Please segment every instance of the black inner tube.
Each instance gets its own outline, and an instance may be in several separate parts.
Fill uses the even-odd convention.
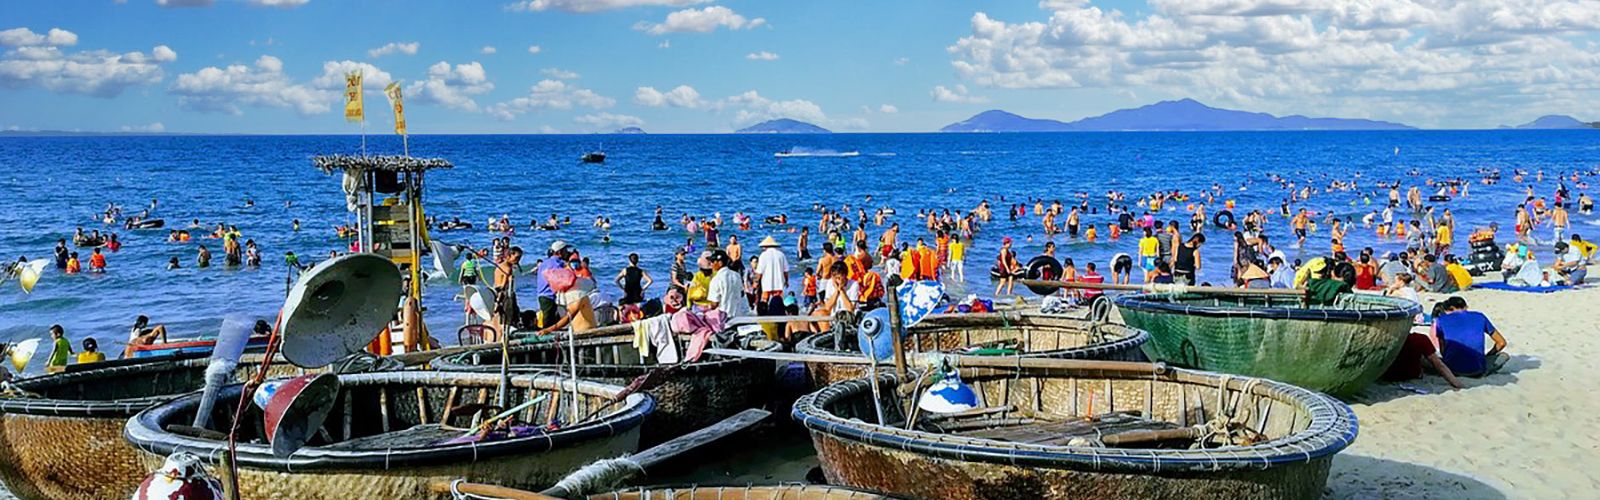
[[[1024,278],[1038,280],[1056,280],[1061,278],[1063,271],[1061,263],[1054,256],[1040,255],[1031,259],[1025,267]],[[1027,285],[1029,290],[1039,295],[1048,295],[1057,291],[1059,287],[1035,285]]]
[[[1212,222],[1215,226],[1224,228],[1232,226],[1236,224],[1236,220],[1232,212],[1228,210],[1220,210],[1212,217]]]

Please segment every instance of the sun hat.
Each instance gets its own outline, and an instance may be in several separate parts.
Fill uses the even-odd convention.
[[[764,248],[769,247],[779,247],[780,245],[776,239],[771,236],[767,236],[760,242],[759,246]]]

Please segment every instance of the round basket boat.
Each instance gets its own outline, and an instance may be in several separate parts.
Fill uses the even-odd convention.
[[[1321,496],[1333,455],[1348,446],[1357,435],[1356,417],[1347,405],[1319,393],[1269,380],[1168,368],[1163,365],[1087,361],[1093,367],[1009,368],[960,368],[962,379],[973,387],[979,399],[979,410],[932,417],[925,411],[916,416],[920,425],[907,430],[895,374],[880,375],[883,412],[889,425],[876,425],[871,384],[866,378],[837,383],[798,400],[791,415],[809,429],[828,483],[923,499],[1208,498],[1249,499],[1309,499]],[[1104,446],[1111,433],[1104,425],[1119,416],[1191,431],[1218,424],[1259,432],[1251,443],[1205,449]]]
[[[243,498],[328,499],[363,498],[448,498],[429,490],[430,481],[460,479],[533,489],[546,488],[573,470],[598,459],[614,457],[636,451],[639,424],[654,408],[654,400],[645,394],[632,394],[618,400],[622,387],[580,380],[576,388],[578,418],[571,418],[574,390],[571,379],[528,375],[512,376],[507,402],[509,408],[543,396],[541,401],[511,417],[512,425],[543,428],[553,421],[562,423],[556,430],[533,430],[532,434],[496,440],[458,442],[468,427],[493,413],[480,404],[494,402],[500,378],[497,374],[424,371],[402,371],[339,376],[340,390],[323,426],[305,446],[287,457],[276,457],[261,431],[262,411],[249,404],[237,447],[240,489]],[[190,451],[214,466],[225,453],[227,441],[182,435],[164,431],[168,425],[190,423],[200,402],[198,393],[143,411],[127,422],[124,436],[140,450],[146,470],[155,470],[171,452]],[[235,384],[220,391],[212,425],[224,426],[243,389]]]
[[[882,494],[835,486],[796,484],[775,485],[713,486],[698,485],[678,486],[645,486],[580,497],[590,500],[888,500],[893,498]],[[446,487],[436,483],[435,489],[449,491],[457,498],[551,498],[531,492],[495,486],[456,482],[452,482]]]
[[[1033,312],[1009,312],[931,315],[906,331],[906,336],[902,341],[907,352],[949,352],[968,347],[1010,342],[1020,346],[1018,357],[1029,358],[1085,359],[1140,361],[1145,359],[1138,347],[1148,339],[1148,334],[1137,329],[1115,324],[1097,324],[1087,319]],[[866,366],[813,362],[806,365],[815,387],[867,376]],[[832,333],[824,332],[806,338],[796,346],[797,353],[808,354],[863,356],[853,336],[846,338],[842,349],[835,346]]]
[[[1267,378],[1339,396],[1353,395],[1377,379],[1396,357],[1421,306],[1405,299],[1366,294],[1343,294],[1330,306],[1305,306],[1299,298],[1207,296],[1174,294],[1139,294],[1118,296],[1115,301],[1126,324],[1150,332],[1150,340],[1142,347],[1149,358],[1184,367]]]
[[[709,425],[747,409],[761,407],[766,403],[773,376],[773,362],[759,359],[706,355],[692,363],[661,365],[650,359],[641,359],[630,327],[626,332],[579,338],[576,347],[578,358],[578,376],[584,379],[626,387],[640,377],[649,374],[655,375],[647,392],[656,399],[656,410],[645,421],[640,437],[642,446],[651,446]],[[511,346],[510,371],[515,372],[553,372],[566,368],[569,347],[563,342],[541,342]],[[496,347],[467,351],[433,360],[433,368],[445,371],[500,372],[500,349]],[[762,339],[753,341],[749,349],[761,351],[776,351],[780,344]],[[680,347],[689,337],[679,337]]]
[[[24,395],[0,397],[0,478],[15,496],[26,499],[122,498],[132,494],[149,470],[139,458],[138,451],[121,439],[124,422],[140,411],[202,388],[207,364],[206,354],[188,354],[176,357],[108,361],[86,365],[72,365],[71,371],[20,380],[11,384]],[[241,362],[235,377],[249,377],[258,368],[260,356],[254,355]],[[297,367],[277,367],[268,375],[285,376],[302,373]]]

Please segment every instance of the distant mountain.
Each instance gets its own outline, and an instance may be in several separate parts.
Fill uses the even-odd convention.
[[[642,128],[630,126],[615,130],[612,134],[647,134]]]
[[[1531,122],[1516,126],[1517,129],[1560,129],[1593,128],[1592,124],[1581,121],[1569,116],[1563,115],[1548,115],[1537,118]]]
[[[778,133],[782,134],[799,133],[831,133],[831,131],[809,123],[784,118],[762,122],[736,131],[736,133]]]
[[[1363,119],[1317,118],[1295,115],[1279,117],[1269,114],[1214,108],[1190,99],[1164,101],[1137,108],[1120,110],[1071,122],[1027,118],[999,110],[986,111],[966,120],[943,127],[941,132],[1034,132],[1057,131],[1213,131],[1236,130],[1394,130],[1415,128],[1403,124]]]

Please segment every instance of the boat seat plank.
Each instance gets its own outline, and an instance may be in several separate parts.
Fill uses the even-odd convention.
[[[1074,419],[1059,421],[1017,424],[959,432],[955,433],[967,437],[1035,444],[1064,444],[1070,440],[1077,438],[1091,439],[1106,435],[1135,430],[1160,430],[1177,428],[1177,424],[1143,418],[1138,411],[1128,411],[1100,415],[1091,420],[1085,419]]]
[[[322,447],[323,449],[338,450],[381,450],[401,448],[412,448],[425,447],[441,441],[455,438],[461,436],[463,430],[446,428],[437,424],[424,424],[415,426],[405,429],[352,439],[337,443],[333,443]]]

